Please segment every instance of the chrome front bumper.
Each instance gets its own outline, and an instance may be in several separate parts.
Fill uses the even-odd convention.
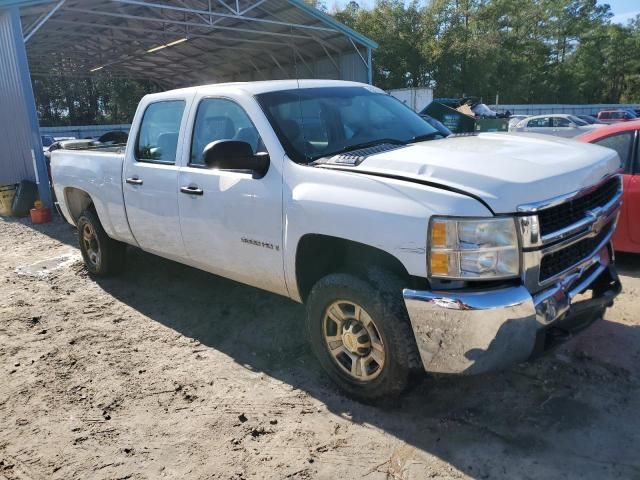
[[[404,298],[424,368],[427,372],[454,374],[474,374],[503,369],[540,353],[589,325],[600,316],[620,291],[620,283],[613,264],[611,247],[608,243],[578,269],[547,288],[533,295],[523,286],[468,292],[403,290]],[[580,301],[577,297],[588,290],[592,290],[592,298]]]

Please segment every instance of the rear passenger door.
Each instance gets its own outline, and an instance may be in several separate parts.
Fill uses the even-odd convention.
[[[182,241],[178,210],[178,169],[176,158],[183,140],[181,135],[187,103],[184,99],[153,101],[145,107],[141,121],[133,121],[139,128],[132,135],[125,159],[123,186],[125,204],[130,228],[138,244],[142,249],[171,259],[180,260],[186,257],[185,249]]]
[[[527,126],[525,131],[533,133],[550,134],[552,133],[550,126],[550,117],[542,117],[540,118],[532,119],[527,122]]]

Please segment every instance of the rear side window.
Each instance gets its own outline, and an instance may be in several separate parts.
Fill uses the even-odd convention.
[[[549,117],[542,117],[544,118],[540,118],[534,119],[529,121],[527,126],[530,128],[533,127],[549,127]]]
[[[594,142],[595,144],[612,149],[617,151],[621,159],[624,172],[628,174],[632,173],[633,165],[632,166],[631,153],[634,136],[634,132],[625,132],[619,134],[610,136]]]
[[[136,157],[137,161],[171,163],[175,163],[180,126],[186,102],[180,100],[166,101],[153,103],[148,106],[144,113],[136,144]]]
[[[599,117],[601,119],[607,119],[611,118],[610,112],[600,112]]]

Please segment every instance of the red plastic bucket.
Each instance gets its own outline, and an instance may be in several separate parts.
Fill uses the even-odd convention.
[[[50,209],[45,207],[41,207],[37,208],[31,208],[30,213],[31,220],[33,224],[41,224],[51,222],[52,218]]]

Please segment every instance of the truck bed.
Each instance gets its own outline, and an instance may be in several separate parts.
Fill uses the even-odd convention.
[[[125,153],[125,146],[110,146],[79,150],[59,150],[52,152],[51,161],[51,172],[56,196],[59,201],[62,211],[68,221],[74,223],[81,210],[87,205],[81,205],[74,193],[76,188],[90,194],[107,235],[115,239],[131,243],[135,242],[128,225],[123,198],[122,172]]]

